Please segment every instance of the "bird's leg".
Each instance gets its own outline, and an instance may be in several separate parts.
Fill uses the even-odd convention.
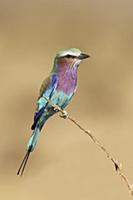
[[[62,110],[62,114],[60,116],[61,118],[66,119],[68,118],[68,114],[66,110]]]

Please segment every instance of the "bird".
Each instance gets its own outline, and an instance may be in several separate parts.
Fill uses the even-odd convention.
[[[59,51],[56,55],[54,59],[53,66],[49,76],[44,80],[40,89],[39,98],[38,96],[36,108],[34,116],[34,120],[32,126],[31,125],[32,132],[27,145],[26,153],[23,159],[17,172],[17,175],[22,175],[26,166],[29,156],[33,150],[34,150],[41,132],[42,128],[48,119],[60,110],[53,108],[54,107],[48,103],[47,99],[49,100],[63,110],[64,110],[63,116],[61,117],[66,118],[67,118],[68,114],[67,113],[64,109],[70,102],[77,89],[77,73],[79,65],[81,62],[83,60],[90,57],[88,54],[82,52],[80,49],[76,48],[71,48],[65,50]]]

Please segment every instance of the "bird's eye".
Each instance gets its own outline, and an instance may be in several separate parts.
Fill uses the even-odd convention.
[[[76,58],[76,56],[70,55],[69,54],[65,56],[68,58],[74,58],[72,59]]]
[[[71,58],[71,55],[67,54],[69,55],[66,55],[67,58]]]

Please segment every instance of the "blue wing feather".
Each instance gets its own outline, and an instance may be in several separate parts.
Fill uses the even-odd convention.
[[[39,97],[37,104],[37,110],[34,116],[34,122],[31,128],[33,130],[34,130],[38,121],[42,115],[45,111],[45,109],[48,103],[46,99],[42,96],[45,96],[50,99],[51,99],[53,93],[56,88],[57,84],[57,76],[58,75],[54,74],[50,77],[50,81],[48,85],[47,83],[47,87],[44,83],[44,89],[41,89],[41,95]]]

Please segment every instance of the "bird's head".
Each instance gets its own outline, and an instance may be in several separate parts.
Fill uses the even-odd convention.
[[[54,64],[58,66],[62,66],[63,68],[63,66],[74,67],[74,66],[78,67],[81,61],[85,59],[90,57],[90,56],[86,54],[81,52],[79,49],[75,48],[70,48],[72,49],[62,50],[64,51],[59,51],[56,55]]]

